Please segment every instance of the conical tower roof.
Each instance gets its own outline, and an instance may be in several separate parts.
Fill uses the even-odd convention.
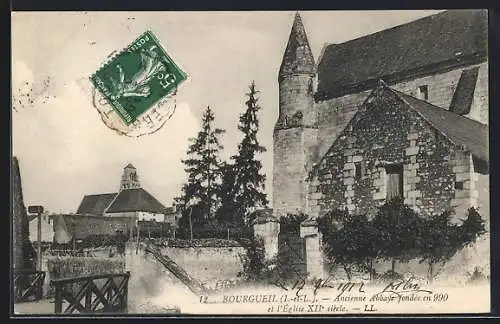
[[[124,168],[133,169],[137,169],[130,163]]]
[[[280,77],[291,74],[302,73],[315,73],[315,65],[314,58],[311,51],[304,26],[300,15],[297,11],[293,24],[286,49],[284,54],[279,73]]]

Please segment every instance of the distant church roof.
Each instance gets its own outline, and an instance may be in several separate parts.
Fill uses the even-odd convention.
[[[310,48],[305,29],[303,25],[301,17],[299,13],[296,13],[287,45],[280,68],[279,75],[281,76],[296,73],[313,73],[315,70],[315,62]]]
[[[109,205],[113,200],[118,193],[107,193],[105,194],[85,195],[80,204],[76,213],[78,214],[99,215],[103,215],[104,211]]]
[[[157,213],[165,213],[165,207],[158,200],[145,190],[142,188],[136,188],[132,189],[127,189],[120,191],[114,200],[111,204],[106,210],[107,213],[126,212],[132,212],[139,211]]]
[[[408,74],[417,73],[424,68],[431,68],[437,65],[449,65],[454,66],[466,59],[480,59],[486,57],[488,40],[487,27],[487,10],[449,10],[402,25],[339,44],[331,44],[325,47],[321,60],[318,65],[318,86],[316,98],[322,100],[353,92],[357,92],[372,88],[376,85],[377,80],[382,78],[387,82],[392,83]]]

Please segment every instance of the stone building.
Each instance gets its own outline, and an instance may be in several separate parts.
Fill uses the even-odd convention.
[[[487,10],[450,10],[343,43],[325,45],[316,65],[300,15],[296,14],[278,75],[279,91],[279,115],[274,131],[273,211],[275,217],[303,212],[312,218],[302,223],[301,234],[305,240],[307,269],[314,276],[312,265],[317,264],[319,253],[318,235],[314,219],[332,208],[346,208],[355,213],[369,213],[388,198],[399,195],[409,204],[425,215],[440,213],[446,209],[452,208],[459,218],[469,206],[480,207],[481,215],[489,215],[488,126],[488,95]]]
[[[136,168],[129,163],[124,169],[120,183],[120,191],[115,193],[111,193],[88,195],[84,196],[77,210],[77,214],[84,215],[91,215],[115,217],[130,217],[140,221],[152,221],[163,222],[166,211],[166,207],[147,191],[141,187]]]
[[[45,212],[41,216],[41,242],[47,242],[52,243],[53,241],[54,235],[53,216],[48,214],[49,213]],[[29,222],[29,226],[30,242],[38,242],[38,215],[33,214],[28,216]]]

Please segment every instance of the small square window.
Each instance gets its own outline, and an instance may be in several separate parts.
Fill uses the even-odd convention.
[[[359,163],[355,163],[355,179],[358,180],[360,179],[362,175],[361,168],[361,163],[357,162]]]
[[[455,182],[455,189],[459,190],[463,190],[464,189],[464,185],[463,181],[459,181],[461,182]]]
[[[423,85],[418,87],[418,98],[422,100],[428,100],[428,85]]]

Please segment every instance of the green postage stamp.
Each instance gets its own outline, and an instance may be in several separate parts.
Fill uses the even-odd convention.
[[[187,74],[179,68],[162,47],[159,41],[151,31],[146,31],[129,46],[90,77],[93,84],[103,95],[125,123],[129,125],[164,97],[174,92],[181,83],[186,80]]]

